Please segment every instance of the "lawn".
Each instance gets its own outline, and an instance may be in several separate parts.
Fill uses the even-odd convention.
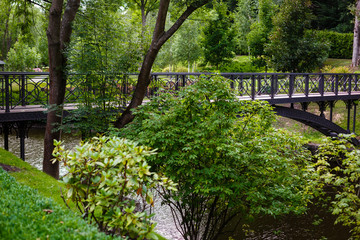
[[[66,188],[64,183],[53,178],[18,158],[11,153],[1,148],[0,149],[0,164],[4,164],[14,169],[15,168],[20,171],[8,172],[8,173],[15,178],[18,183],[22,184],[38,191],[41,196],[53,199],[55,203],[64,209],[67,207],[61,197],[61,193],[60,189],[64,190],[64,196],[66,193]],[[161,235],[157,234],[158,240],[167,240],[163,237]],[[70,206],[73,211],[75,210],[75,206],[70,202]],[[0,234],[0,239],[2,239],[1,236]]]
[[[14,172],[9,172],[18,182],[28,186],[39,191],[40,194],[46,197],[51,198],[58,204],[65,207],[64,202],[61,197],[60,188],[66,190],[65,185],[61,182],[40,171],[34,167],[23,161],[9,152],[1,148],[0,149],[0,163],[16,167],[20,169],[20,171]]]

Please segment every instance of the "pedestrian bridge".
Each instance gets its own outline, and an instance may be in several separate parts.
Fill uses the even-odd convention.
[[[279,115],[296,120],[310,126],[326,135],[331,136],[341,133],[355,132],[356,114],[356,109],[360,95],[360,74],[293,73],[221,73],[220,75],[230,79],[229,84],[240,100],[260,100],[269,102],[274,107],[274,111]],[[15,128],[22,142],[26,135],[26,131],[30,128],[32,122],[46,119],[46,108],[48,104],[49,90],[49,73],[34,73],[0,72],[1,93],[0,98],[0,121],[4,138],[4,148],[8,148],[6,140],[10,128]],[[104,91],[112,91],[113,96],[116,96],[118,110],[123,109],[135,88],[137,74],[71,74],[68,78],[65,100],[65,109],[70,110],[76,108],[76,103],[83,101],[87,94],[100,94]],[[212,73],[152,73],[151,82],[145,97],[149,99],[160,92],[178,90],[197,81],[201,77],[210,77]],[[345,130],[333,122],[333,115],[335,104],[339,101],[344,101],[347,107],[347,126]],[[315,114],[308,111],[309,103],[316,103],[319,108],[319,114]],[[331,112],[325,117],[326,108]]]

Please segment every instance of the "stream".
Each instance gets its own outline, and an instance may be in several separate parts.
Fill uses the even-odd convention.
[[[219,238],[221,240],[238,239],[253,240],[339,240],[345,240],[349,238],[349,229],[338,225],[334,225],[335,218],[329,213],[316,207],[312,207],[307,214],[300,217],[291,215],[275,219],[271,217],[260,217],[255,221],[251,223],[242,223],[235,227],[235,234],[229,239],[230,235],[224,235]],[[44,129],[34,127],[29,130],[29,137],[25,139],[25,158],[28,163],[40,170],[42,169],[43,145]],[[161,206],[160,199],[157,199],[154,211],[156,214],[154,220],[157,224],[156,231],[165,237],[170,240],[181,240],[183,239],[177,230],[173,221],[170,210],[165,206]],[[9,151],[19,157],[20,156],[19,139],[15,137],[14,132],[9,136]],[[76,145],[80,142],[80,137],[72,134],[64,134],[63,139],[64,145],[69,149]],[[251,230],[245,237],[241,227],[245,225],[250,225]],[[61,167],[60,174],[62,177],[66,173],[66,169]],[[3,147],[3,136],[0,134],[0,147]]]

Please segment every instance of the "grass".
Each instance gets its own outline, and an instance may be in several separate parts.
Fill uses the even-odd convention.
[[[16,179],[8,174],[4,170],[0,169],[0,226],[0,239],[51,239],[55,240],[72,239],[84,240],[91,239],[114,239],[114,238],[98,231],[96,226],[89,224],[71,211],[63,208],[50,199],[43,196],[37,191],[16,181]]]
[[[236,56],[235,56],[233,60],[236,61],[243,63],[251,62],[251,60],[249,56],[245,55],[238,55]]]
[[[325,136],[316,130],[306,125],[290,119],[282,117],[279,117],[275,124],[275,128],[285,128],[291,132],[295,132],[303,136],[306,140],[310,142],[319,143]],[[347,128],[347,119],[348,111],[345,103],[341,101],[337,101],[333,110],[333,122],[341,127],[346,130]],[[315,103],[311,103],[308,107],[307,111],[316,115],[320,116],[319,106]],[[354,109],[352,106],[351,110],[350,121],[350,130],[352,133],[353,127],[353,117]],[[355,132],[360,133],[360,121],[355,121]],[[330,111],[329,106],[324,113],[326,118],[326,119],[330,119]],[[300,104],[295,104],[295,108],[301,109]],[[357,117],[359,114],[359,107],[357,107]]]
[[[352,62],[352,60],[350,59],[338,59],[328,58],[324,63],[323,65],[326,66],[338,67],[345,66],[351,66]]]
[[[30,187],[39,191],[40,194],[46,197],[51,198],[58,204],[64,207],[66,206],[62,199],[60,192],[60,188],[66,189],[65,184],[55,179],[33,167],[12,154],[12,153],[0,148],[0,163],[1,163],[17,167],[22,170],[18,172],[9,172],[18,182]]]
[[[66,188],[65,184],[40,171],[34,167],[15,156],[11,153],[1,148],[0,149],[0,163],[16,167],[22,171],[14,172],[9,172],[10,175],[14,177],[16,181],[33,189],[36,189],[39,193],[41,195],[45,197],[50,198],[58,205],[63,208],[67,208],[65,204],[61,197],[60,187],[64,192],[64,196],[66,193]],[[75,206],[70,201],[69,207],[75,212]],[[168,240],[160,235],[156,234],[159,240]]]

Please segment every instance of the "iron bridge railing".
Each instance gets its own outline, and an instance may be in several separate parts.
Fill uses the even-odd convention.
[[[360,94],[359,74],[337,74],[315,73],[222,73],[221,75],[231,80],[230,84],[231,88],[235,89],[237,95],[246,99],[259,99],[266,100],[280,98],[308,97],[315,96],[342,96],[356,94]],[[0,84],[1,88],[0,105],[0,109],[9,112],[13,109],[30,105],[47,105],[49,96],[49,73],[38,73],[0,72]],[[68,77],[66,89],[65,103],[73,103],[80,102],[84,97],[84,93],[100,94],[102,90],[111,91],[119,99],[118,104],[123,106],[129,98],[134,90],[137,78],[137,74],[87,74],[73,74]],[[201,77],[205,75],[209,76],[211,73],[152,73],[151,78],[151,83],[147,90],[146,97],[150,97],[156,94],[160,91],[170,91],[177,90],[184,86],[191,85]]]

